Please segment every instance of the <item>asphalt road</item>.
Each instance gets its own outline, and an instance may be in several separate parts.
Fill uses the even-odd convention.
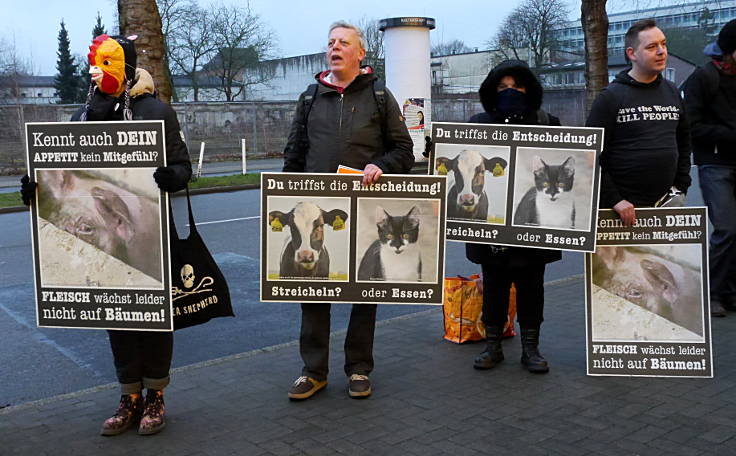
[[[0,268],[3,272],[0,296],[0,406],[21,403],[115,381],[113,366],[105,332],[98,330],[84,330],[37,328],[35,315],[30,232],[28,213],[0,214]],[[205,325],[175,332],[174,367],[181,366],[295,340],[298,336],[300,313],[298,305],[287,303],[260,303],[259,298],[259,190],[193,196],[193,208],[200,232],[228,280],[236,317],[214,320]],[[464,246],[450,241],[447,250],[446,275],[471,274],[479,269],[464,258]],[[582,272],[582,255],[565,253],[564,260],[551,266],[547,275],[548,281]],[[423,306],[379,306],[379,320],[427,309]],[[173,203],[180,236],[187,235],[185,200],[177,197]],[[334,305],[333,310],[333,330],[345,329],[350,305]],[[441,337],[442,327],[426,328]],[[294,365],[294,376],[298,375],[301,366]]]
[[[0,215],[0,334],[0,406],[16,404],[116,381],[105,331],[95,330],[49,329],[36,327],[32,256],[28,212]],[[173,366],[177,367],[298,339],[300,313],[298,305],[287,303],[260,303],[259,298],[259,190],[200,195],[192,197],[195,216],[201,233],[228,281],[236,317],[214,320],[205,325],[176,332]],[[465,259],[463,243],[447,242],[446,276],[477,273],[480,268]],[[565,252],[562,261],[547,266],[546,281],[582,274],[583,255]],[[423,306],[379,305],[378,319],[384,319],[427,309]],[[180,236],[186,236],[186,200],[175,197],[173,204]],[[333,308],[333,330],[345,329],[350,306],[337,304]],[[702,205],[696,181],[688,196],[688,205]],[[432,327],[425,329],[441,338],[442,328]],[[295,377],[299,374],[301,365],[293,367]]]

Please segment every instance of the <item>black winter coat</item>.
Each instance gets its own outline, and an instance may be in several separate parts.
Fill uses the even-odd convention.
[[[175,112],[170,105],[162,102],[149,93],[144,93],[131,99],[130,105],[133,115],[133,120],[164,120],[164,130],[166,138],[166,152],[167,166],[175,169],[177,179],[181,181],[180,190],[185,188],[192,174],[191,163],[186,144],[183,140],[178,120]],[[87,121],[123,121],[123,98],[116,98],[104,94],[96,90],[87,111]],[[71,121],[80,121],[85,109],[84,105],[72,116]]]
[[[736,75],[727,75],[717,68],[714,63],[710,62],[703,67],[696,69],[688,79],[685,85],[685,96],[684,101],[691,127],[692,145],[694,162],[698,165],[712,164],[727,166],[736,166]],[[717,80],[716,87],[710,87]]]
[[[486,112],[474,115],[467,122],[472,123],[481,123],[538,125],[538,110],[541,105],[542,97],[542,86],[534,75],[523,62],[513,61],[505,61],[494,68],[482,84],[479,91],[481,102]],[[562,256],[560,251],[543,249],[514,247],[507,247],[476,243],[466,243],[466,256],[472,263],[504,267],[522,268],[531,265],[544,264],[560,260]],[[495,104],[498,83],[505,75],[510,75],[523,84],[526,89],[528,111],[520,118],[510,119],[495,111]],[[561,121],[556,117],[548,114],[550,126],[559,126]]]
[[[414,162],[413,145],[396,100],[390,92],[386,89],[386,132],[382,134],[381,119],[373,87],[376,76],[371,73],[362,73],[340,93],[337,89],[328,85],[317,74],[318,88],[305,126],[304,97],[312,95],[305,92],[301,94],[284,152],[284,172],[311,172],[334,173],[342,165],[362,170],[369,163],[375,164],[385,173],[397,174],[409,172]]]

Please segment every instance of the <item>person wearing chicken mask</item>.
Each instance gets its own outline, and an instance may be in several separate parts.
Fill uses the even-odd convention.
[[[86,102],[72,117],[73,121],[163,120],[166,138],[167,167],[158,167],[152,176],[161,189],[168,192],[174,192],[185,188],[191,176],[191,163],[175,112],[171,107],[155,98],[155,90],[152,77],[146,70],[136,67],[135,36],[128,37],[101,35],[93,40],[88,57],[90,67],[91,83]],[[117,435],[136,425],[140,435],[154,434],[165,428],[163,390],[168,384],[173,348],[173,334],[168,332],[108,330],[116,372],[122,395],[117,411],[102,424],[101,434],[106,436]],[[24,203],[29,206],[35,199],[35,183],[24,175],[21,192]],[[141,394],[144,387],[147,391],[145,397]]]

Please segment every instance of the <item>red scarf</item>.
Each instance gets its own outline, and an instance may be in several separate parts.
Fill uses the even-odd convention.
[[[729,75],[736,75],[736,65],[732,65],[727,63],[726,62],[713,59],[712,61],[714,65],[726,74]]]

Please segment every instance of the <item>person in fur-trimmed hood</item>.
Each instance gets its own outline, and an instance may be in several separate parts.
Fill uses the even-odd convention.
[[[543,282],[546,264],[561,259],[560,251],[528,248],[495,246],[486,244],[466,243],[466,255],[469,260],[482,266],[483,304],[483,320],[486,330],[486,348],[474,361],[475,369],[491,369],[504,359],[501,342],[508,315],[510,288],[513,283],[517,290],[516,298],[519,324],[521,332],[522,354],[521,362],[533,373],[546,373],[549,369],[548,363],[538,349],[540,329],[543,318],[544,296]],[[517,60],[507,60],[496,66],[489,74],[481,85],[479,92],[481,103],[485,111],[470,117],[469,123],[482,123],[560,126],[559,119],[541,110],[543,87],[525,62]]]
[[[166,144],[167,167],[158,167],[152,176],[163,191],[173,192],[185,188],[191,175],[191,164],[176,115],[171,107],[155,98],[155,88],[149,72],[136,67],[135,37],[129,37],[101,35],[95,38],[88,54],[92,82],[90,86],[86,103],[71,117],[73,121],[164,120]],[[120,434],[136,424],[140,435],[158,434],[165,426],[163,391],[168,384],[173,348],[173,334],[169,332],[108,330],[116,372],[122,393],[119,405],[114,415],[104,421],[100,431],[102,435],[109,436]],[[24,175],[21,192],[25,204],[30,205],[35,199],[36,184]],[[148,390],[145,398],[142,393],[144,387]]]

